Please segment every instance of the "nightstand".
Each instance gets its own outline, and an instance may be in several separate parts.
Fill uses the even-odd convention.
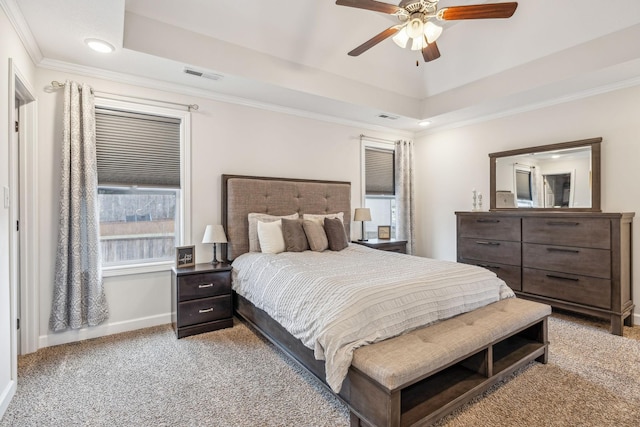
[[[172,326],[178,338],[229,327],[233,327],[232,308],[231,275],[231,267],[228,263],[208,264],[203,263],[190,267],[172,269]]]
[[[369,239],[365,241],[351,241],[354,243],[366,246],[375,249],[406,254],[406,246],[407,242],[406,240],[386,239]]]

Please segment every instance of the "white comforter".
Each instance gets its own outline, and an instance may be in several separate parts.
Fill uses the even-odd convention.
[[[339,392],[352,360],[353,351],[360,346],[389,338],[430,323],[457,315],[514,295],[510,288],[490,271],[474,266],[374,250],[353,244],[339,252],[326,251],[321,253],[309,251],[298,253],[288,252],[277,254],[249,253],[239,256],[233,263],[233,289],[267,313],[314,352],[316,359],[325,361],[327,382],[335,392]]]

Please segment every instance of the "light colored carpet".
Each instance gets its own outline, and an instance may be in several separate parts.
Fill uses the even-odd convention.
[[[232,328],[177,340],[169,325],[45,349],[19,358],[18,391],[0,422],[2,426],[348,426],[348,413],[344,406],[310,376],[240,322]],[[604,324],[555,315],[550,322],[551,351],[549,365],[530,364],[474,401],[439,422],[438,427],[480,426],[637,426],[640,419],[640,341],[609,335]],[[639,337],[637,328],[625,328],[625,336]]]

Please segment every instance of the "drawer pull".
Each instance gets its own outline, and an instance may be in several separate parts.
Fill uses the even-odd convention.
[[[476,244],[487,245],[494,246],[498,246],[501,244],[498,242],[480,241],[475,241]]]
[[[572,253],[576,253],[576,254],[580,252],[579,250],[571,249],[553,248],[547,248],[547,251],[550,252],[557,252]]]
[[[199,312],[201,314],[212,312],[213,312],[214,309],[212,307],[210,308],[204,309],[200,309]]]
[[[548,274],[547,277],[549,278],[563,280],[578,282],[580,280],[577,278],[573,278],[560,276],[552,275]]]
[[[213,282],[208,284],[201,284],[197,287],[200,288],[209,288],[214,286]]]
[[[555,221],[550,221],[546,223],[548,224],[546,225],[555,226],[577,226],[581,223],[577,222],[573,222]]]
[[[501,220],[493,219],[477,219],[476,222],[481,223],[499,223],[500,221]]]

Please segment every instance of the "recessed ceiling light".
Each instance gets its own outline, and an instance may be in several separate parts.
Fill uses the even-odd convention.
[[[92,49],[98,52],[103,53],[109,53],[114,51],[115,47],[109,43],[105,41],[97,39],[91,38],[87,38],[89,39],[85,39],[85,43]]]
[[[419,122],[419,126],[425,127],[430,125],[431,123],[432,122],[426,120],[424,121]]]

